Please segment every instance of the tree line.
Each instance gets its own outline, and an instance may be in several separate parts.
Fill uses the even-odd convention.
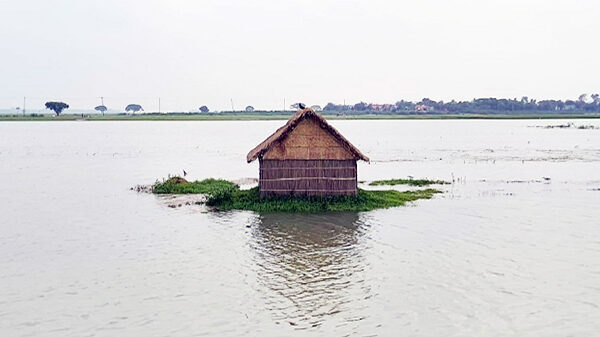
[[[476,98],[470,101],[459,101],[453,100],[448,102],[432,100],[426,97],[417,102],[402,100],[398,101],[394,104],[381,104],[361,102],[349,105],[329,103],[321,109],[327,113],[370,114],[411,114],[415,113],[450,114],[468,113],[483,114],[489,114],[500,113],[504,114],[531,113],[600,113],[600,94],[582,94],[575,100],[541,100],[531,99],[525,96],[519,99]],[[70,107],[67,103],[50,101],[45,104],[46,108],[55,112],[57,116]],[[138,104],[130,104],[125,107],[125,111],[134,113],[145,110]],[[103,114],[108,110],[106,106],[102,105],[93,108]],[[293,112],[305,104],[295,103],[289,107]],[[211,110],[204,105],[199,108],[200,113],[207,113]],[[255,112],[255,107],[247,106],[244,110],[249,113]],[[310,107],[316,111],[321,111],[320,105],[314,105]]]
[[[416,102],[402,100],[398,101],[394,104],[378,104],[362,102],[350,105],[344,105],[329,103],[323,108],[324,111],[333,112],[370,113],[441,113],[525,113],[544,112],[548,113],[557,112],[565,113],[570,112],[600,112],[600,94],[582,94],[575,100],[538,100],[525,97],[518,99],[476,98],[470,101],[458,101],[454,100],[447,102],[441,101],[437,101],[426,98]]]
[[[59,101],[50,101],[45,103],[45,108],[51,110],[58,116],[65,110],[71,107],[67,103]],[[142,106],[138,104],[130,104],[125,107],[125,112],[131,112],[135,113],[143,110]],[[104,105],[99,105],[93,109],[99,112],[103,114],[109,109]]]
[[[45,108],[51,110],[55,112],[56,116],[58,116],[65,110],[69,108],[69,106],[67,103],[58,101],[50,101],[45,103]],[[125,108],[125,112],[131,112],[135,113],[140,111],[144,111],[143,107],[138,104],[128,104]],[[103,116],[108,109],[105,105],[100,105],[95,107],[94,106],[94,110],[100,112]],[[209,113],[209,108],[204,105],[199,108],[199,112],[205,113]],[[255,109],[250,106],[246,107],[246,111],[252,111]]]

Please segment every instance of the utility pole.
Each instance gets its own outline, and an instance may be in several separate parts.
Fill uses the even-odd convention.
[[[233,99],[229,99],[231,100],[232,112],[235,112],[234,106]]]
[[[158,101],[158,112],[161,113],[161,99],[159,96]]]
[[[283,110],[285,113],[286,107],[286,101],[284,97],[283,102]]]
[[[25,115],[26,109],[26,97],[24,97],[23,100],[23,107],[22,114]]]

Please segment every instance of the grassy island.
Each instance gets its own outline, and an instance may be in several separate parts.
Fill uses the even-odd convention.
[[[201,181],[189,182],[179,177],[173,177],[163,181],[157,181],[152,188],[152,192],[158,194],[203,194],[207,197],[206,204],[217,210],[247,210],[261,212],[303,212],[308,213],[354,211],[367,211],[382,208],[387,208],[406,205],[406,203],[421,199],[429,199],[437,193],[442,193],[438,190],[430,189],[403,192],[394,190],[376,191],[359,189],[358,196],[316,197],[274,197],[260,198],[258,187],[246,190],[241,190],[238,185],[225,180],[217,179],[206,179]]]

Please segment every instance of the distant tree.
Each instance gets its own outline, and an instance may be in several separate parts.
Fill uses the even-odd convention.
[[[104,117],[104,113],[107,111],[107,107],[103,105],[99,105],[94,108],[94,110],[101,112]]]
[[[254,111],[254,107],[249,105],[249,107],[248,105],[245,109],[246,112],[252,112]]]
[[[331,103],[327,103],[327,104],[323,109],[323,111],[341,111],[350,110],[351,106]]]
[[[199,110],[203,113],[207,113],[209,112],[209,108],[206,106],[204,105],[200,107]]]
[[[290,109],[295,110],[299,110],[300,108],[300,104],[302,103],[295,103],[291,105],[290,104]]]
[[[330,103],[327,103],[323,109],[325,111],[331,111],[335,110],[336,105],[334,103],[328,102]]]
[[[132,111],[134,113],[140,111],[144,111],[141,105],[137,104],[130,104],[126,106],[125,111]]]
[[[566,100],[564,103],[564,109],[567,110],[575,110],[577,107],[577,102],[576,102],[572,100]]]
[[[353,110],[358,111],[364,111],[368,110],[368,106],[370,106],[366,103],[361,101],[362,102],[357,103],[353,105]]]
[[[600,105],[600,95],[598,94],[592,94],[591,97],[593,101],[594,104],[599,105]]]
[[[428,98],[423,98],[418,104],[423,105],[427,105],[425,106],[437,108],[438,107],[438,103],[435,101]],[[482,98],[481,100],[483,100]]]
[[[415,104],[411,102],[402,100],[395,103],[396,109],[396,111],[411,111],[415,109]]]
[[[323,110],[322,109],[320,105],[314,105],[310,107],[313,110],[318,112]]]
[[[63,102],[46,102],[45,105],[46,109],[48,109],[54,111],[56,114],[56,116],[59,116],[62,112],[64,109],[68,109],[69,107],[69,105]]]
[[[581,94],[578,98],[578,101],[582,103],[586,103],[588,99],[588,95],[584,93],[585,94]]]

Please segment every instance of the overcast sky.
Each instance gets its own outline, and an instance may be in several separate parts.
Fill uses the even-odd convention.
[[[147,111],[157,110],[158,97],[162,97],[162,110],[190,111],[206,103],[212,110],[231,109],[231,98],[237,110],[249,105],[264,109],[281,109],[285,97],[287,104],[300,101],[310,104],[367,102],[392,103],[400,99],[417,100],[426,97],[437,100],[466,99],[489,97],[577,98],[580,93],[600,92],[600,42],[600,0],[500,0],[341,1],[327,0],[268,1],[132,0],[0,0],[0,108],[20,106],[25,95],[30,108],[40,107],[46,99],[64,100],[74,108],[90,108],[98,104],[102,95],[108,108],[121,109],[128,103],[141,103]]]

